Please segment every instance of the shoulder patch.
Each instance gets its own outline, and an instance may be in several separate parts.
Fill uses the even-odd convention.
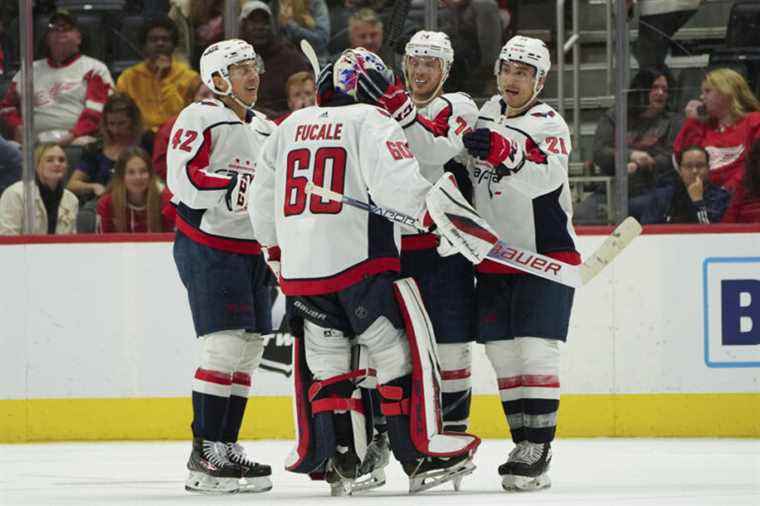
[[[536,112],[529,114],[534,117],[551,118],[557,115],[556,114],[553,110],[548,111],[543,113],[541,112]]]
[[[203,100],[198,103],[208,106],[217,107],[219,106],[216,103],[204,100]]]

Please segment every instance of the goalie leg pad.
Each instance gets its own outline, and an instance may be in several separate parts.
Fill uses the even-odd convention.
[[[389,385],[395,388],[378,388],[387,405],[389,400],[394,400],[398,408],[391,412],[392,407],[385,405],[382,413],[388,418],[389,430],[392,416],[405,417],[409,424],[409,434],[414,448],[421,454],[434,457],[450,457],[473,453],[481,441],[478,437],[468,434],[452,434],[443,432],[441,414],[441,377],[432,325],[428,317],[418,288],[413,279],[405,278],[395,282],[396,297],[404,320],[411,353],[412,367],[409,390],[405,390],[404,385]]]
[[[480,263],[487,255],[499,239],[496,233],[492,228],[467,201],[458,189],[454,175],[450,173],[444,173],[429,192],[426,197],[427,211],[443,237],[447,240],[463,255],[475,264]]]
[[[296,447],[291,453],[286,461],[286,468],[293,472],[308,473],[315,479],[323,479],[326,463],[335,453],[338,445],[352,447],[360,458],[366,453],[367,442],[371,438],[372,430],[371,408],[368,404],[368,398],[363,397],[360,389],[356,387],[355,381],[370,373],[365,369],[346,372],[320,380],[315,377],[306,360],[306,344],[303,339],[294,337],[293,346],[293,355],[295,391],[294,395],[297,441]]]

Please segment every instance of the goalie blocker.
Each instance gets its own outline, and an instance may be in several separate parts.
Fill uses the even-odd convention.
[[[392,287],[405,330],[400,333],[402,339],[407,339],[411,358],[411,373],[388,379],[377,387],[381,400],[381,411],[386,418],[391,447],[395,456],[402,464],[410,479],[410,493],[418,492],[452,480],[457,490],[463,476],[475,470],[471,458],[480,442],[478,437],[468,434],[443,432],[440,408],[441,379],[432,328],[415,282],[408,278],[392,282]],[[341,494],[333,486],[333,495],[350,494],[356,480],[361,461],[365,456],[367,443],[372,435],[372,411],[369,398],[362,395],[360,385],[372,371],[359,369],[322,380],[316,380],[306,362],[304,340],[297,336],[294,343],[294,371],[295,391],[294,402],[297,442],[286,463],[286,468],[292,472],[307,473],[314,479],[327,478],[337,459],[342,437],[350,435],[350,448],[358,458],[353,475],[342,476]],[[383,380],[382,367],[389,367],[389,358],[369,356],[378,371],[378,378]],[[346,427],[345,413],[350,413],[350,426]],[[395,362],[400,357],[390,357]]]

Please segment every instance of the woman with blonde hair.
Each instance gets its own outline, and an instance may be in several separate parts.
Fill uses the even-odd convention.
[[[331,28],[329,11],[325,0],[282,0],[279,5],[279,11],[278,22],[285,36],[298,47],[302,38],[306,40],[313,46],[321,64],[325,64],[329,55],[328,50]]]
[[[760,101],[753,95],[744,77],[735,71],[727,68],[721,68],[709,72],[703,81],[700,100],[691,100],[685,108],[686,120],[674,143],[674,151],[677,157],[687,146],[696,145],[705,148],[710,158],[709,181],[732,192],[740,186],[744,174],[747,154],[754,141],[760,137]]]
[[[34,155],[36,170],[35,182],[32,186],[32,197],[35,213],[32,234],[71,234],[76,232],[76,217],[78,209],[78,201],[75,195],[64,188],[63,182],[67,167],[67,160],[65,152],[57,143],[41,143],[35,148]],[[6,189],[0,198],[0,235],[22,235],[24,227],[24,181],[18,181]]]
[[[106,191],[97,203],[98,230],[103,233],[127,233],[168,232],[173,230],[174,225],[170,217],[162,213],[164,206],[168,205],[160,180],[153,170],[150,156],[142,148],[132,147],[123,152],[116,163],[113,177]]]

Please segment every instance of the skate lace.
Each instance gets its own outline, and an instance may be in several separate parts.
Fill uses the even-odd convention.
[[[514,462],[519,462],[532,465],[539,461],[543,454],[543,450],[544,444],[537,443],[524,442],[524,444],[520,444],[510,453],[509,458]]]
[[[227,456],[227,448],[225,444],[221,442],[205,441],[203,443],[203,453],[205,458],[212,464],[220,468],[230,464],[230,461]]]
[[[244,465],[248,467],[252,467],[256,465],[256,464],[247,454],[243,446],[237,443],[227,443],[226,448],[228,457],[232,462],[240,465]]]

